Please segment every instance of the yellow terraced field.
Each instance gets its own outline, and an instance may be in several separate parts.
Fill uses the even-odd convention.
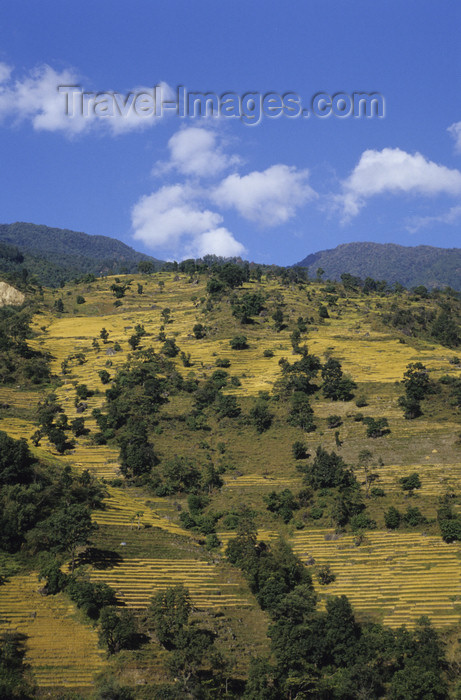
[[[189,589],[193,604],[201,608],[245,607],[251,604],[241,593],[239,584],[231,579],[223,580],[222,574],[213,563],[191,559],[185,559],[176,561],[148,559],[129,559],[110,570],[92,570],[90,574],[91,579],[95,581],[104,581],[115,589],[119,598],[130,607],[139,608],[146,607],[152,597],[159,592],[173,585],[182,584]]]
[[[163,499],[155,499],[137,498],[121,489],[110,488],[108,497],[104,501],[105,509],[93,512],[94,521],[102,525],[110,525],[118,527],[129,527],[134,528],[145,525],[159,527],[172,533],[189,536],[188,532],[173,522],[168,512],[168,507]],[[158,511],[162,512],[161,516]]]
[[[418,491],[418,495],[423,496],[439,496],[447,491],[451,489],[456,490],[459,486],[461,482],[461,463],[451,464],[439,464],[431,462],[436,456],[432,454],[427,456],[428,463],[412,465],[393,465],[373,468],[372,471],[378,473],[380,477],[372,484],[382,487],[387,492],[401,492],[401,485],[398,480],[402,477],[407,476],[415,472],[420,475],[422,486]],[[364,480],[365,476],[363,470],[357,468],[355,472],[358,478]]]
[[[428,615],[436,627],[459,624],[461,616],[461,562],[459,557],[461,549],[458,545],[447,545],[438,537],[412,533],[369,532],[366,543],[356,547],[353,535],[345,535],[333,540],[326,540],[324,535],[331,536],[332,530],[305,530],[296,533],[291,540],[294,551],[306,562],[313,556],[316,565],[329,564],[337,577],[335,582],[327,586],[316,586],[320,595],[347,595],[355,609],[360,612],[377,614],[385,625],[396,627],[402,624],[413,626],[416,619],[422,615]]]
[[[63,595],[45,597],[38,592],[41,586],[36,574],[14,576],[4,585],[0,587],[0,631],[18,631],[28,637],[26,644],[26,661],[31,664],[37,684],[41,687],[85,688],[93,685],[95,675],[105,667],[105,654],[98,646],[97,632],[88,624],[83,625],[76,620],[76,607]]]

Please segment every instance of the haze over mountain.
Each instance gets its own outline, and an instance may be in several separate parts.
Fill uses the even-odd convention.
[[[62,280],[68,280],[86,273],[101,274],[137,271],[138,261],[149,260],[156,264],[162,264],[157,259],[137,251],[115,238],[99,235],[91,235],[81,232],[22,222],[9,224],[0,224],[0,272],[18,272],[23,266],[43,284],[55,286]]]
[[[368,276],[391,283],[398,282],[409,288],[420,285],[430,288],[449,286],[457,290],[461,290],[461,248],[448,249],[422,245],[414,247],[408,247],[390,243],[384,244],[369,242],[354,242],[340,245],[333,249],[320,251],[307,256],[297,264],[301,267],[307,267],[310,275],[314,276],[318,268],[324,269],[324,277],[339,280],[341,275],[346,272],[364,279]]]

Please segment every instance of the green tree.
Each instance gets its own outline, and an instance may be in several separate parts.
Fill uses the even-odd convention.
[[[71,571],[74,572],[76,555],[78,548],[88,544],[92,535],[97,529],[97,525],[92,522],[89,509],[85,506],[81,504],[74,503],[65,508],[58,510],[39,525],[40,531],[50,550],[69,553],[71,560]]]
[[[398,529],[400,525],[401,521],[401,514],[394,506],[390,506],[390,507],[385,513],[384,518],[386,527],[393,530]]]
[[[252,421],[258,433],[262,433],[269,429],[272,423],[273,415],[270,411],[267,401],[261,399],[257,399],[249,414]]]
[[[100,640],[107,648],[110,654],[114,654],[124,649],[136,649],[139,645],[139,636],[136,619],[132,611],[126,610],[122,610],[119,614],[114,607],[103,607],[100,613],[99,620],[99,636]]]
[[[248,348],[248,344],[246,336],[242,335],[238,335],[240,336],[235,336],[229,341],[232,348],[236,350],[240,350]]]
[[[413,473],[406,477],[401,477],[399,480],[402,490],[410,496],[412,496],[415,490],[421,488],[422,484],[418,473]]]

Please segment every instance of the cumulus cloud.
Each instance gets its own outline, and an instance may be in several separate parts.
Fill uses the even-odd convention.
[[[196,257],[202,257],[207,254],[211,254],[223,257],[237,257],[243,255],[246,251],[245,247],[238,241],[234,237],[224,226],[219,228],[205,232],[196,237],[187,252],[187,256]]]
[[[309,174],[307,170],[298,170],[294,167],[278,164],[270,167],[264,171],[255,171],[243,176],[236,174],[229,175],[217,186],[212,194],[212,198],[215,203],[225,208],[234,208],[246,219],[268,226],[275,226],[286,222],[295,215],[296,209],[317,196],[307,182]]]
[[[12,67],[7,64],[3,62],[0,62],[0,83],[2,83],[8,80],[12,72]]]
[[[118,134],[155,125],[162,118],[154,116],[154,105],[153,88],[137,87],[133,89],[126,95],[119,93],[117,99],[113,97],[114,92],[94,93],[95,97],[90,97],[88,108],[82,113],[80,106],[82,97],[78,94],[79,76],[75,71],[68,69],[57,71],[48,65],[35,68],[20,78],[14,80],[12,68],[1,62],[0,67],[0,120],[16,123],[29,122],[36,131],[59,132],[72,135],[95,129],[112,134]],[[173,92],[166,83],[160,83],[163,99],[167,100],[172,98]],[[152,110],[143,109],[141,93],[152,96]],[[76,93],[71,95],[72,89],[68,86],[78,86],[72,90]],[[66,113],[66,104],[70,109]]]
[[[448,127],[448,131],[455,141],[455,147],[456,151],[461,152],[461,122],[457,122]]]
[[[228,230],[220,226],[223,220],[221,215],[204,207],[200,200],[201,192],[187,184],[177,184],[163,187],[149,195],[144,196],[134,205],[131,214],[134,237],[153,249],[163,249],[173,254],[178,253],[180,249],[188,249],[189,254],[200,255],[211,253],[227,257],[242,254],[245,249]]]
[[[222,145],[218,143],[218,134],[213,130],[197,127],[188,127],[180,130],[171,137],[168,143],[170,154],[170,160],[169,167],[173,168],[187,176],[209,177],[217,175],[229,167],[240,162],[240,157],[233,155],[227,155],[223,150]]]
[[[432,196],[438,194],[461,195],[461,172],[455,169],[451,169],[428,160],[420,153],[410,154],[398,148],[386,148],[381,151],[368,150],[363,153],[358,163],[350,175],[343,183],[343,193],[336,197],[336,204],[342,208],[345,220],[355,216],[365,204],[367,199],[373,196],[386,193],[412,193]]]

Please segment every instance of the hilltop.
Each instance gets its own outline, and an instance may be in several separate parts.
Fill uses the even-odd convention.
[[[423,285],[429,288],[449,286],[457,290],[461,290],[461,248],[446,249],[423,245],[412,247],[403,246],[391,243],[382,244],[371,242],[354,242],[340,245],[333,249],[324,250],[308,255],[296,265],[308,268],[309,274],[314,278],[318,268],[322,268],[326,279],[340,280],[341,274],[347,273],[364,279],[369,276],[377,280],[385,280],[389,283],[399,283],[408,288]]]
[[[137,270],[138,263],[142,261],[151,261],[156,269],[161,265],[161,261],[137,251],[115,238],[99,235],[90,235],[85,233],[22,222],[9,224],[0,224],[0,272],[19,274],[24,267],[42,284],[49,286],[58,286],[61,281],[67,281],[86,274],[102,275],[123,272],[129,273]]]

